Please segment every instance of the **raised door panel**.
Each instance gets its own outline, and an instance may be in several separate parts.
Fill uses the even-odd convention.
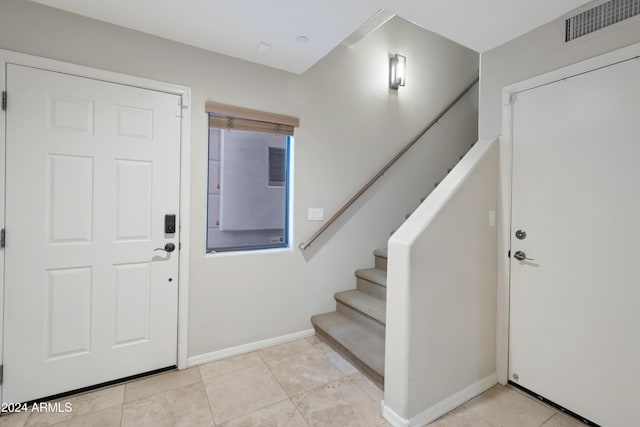
[[[151,267],[150,263],[138,263],[140,264],[115,265],[116,275],[115,331],[114,346],[129,345],[148,341],[150,337],[149,333],[150,321],[150,277]]]
[[[47,348],[47,360],[59,358],[66,358],[84,355],[91,351],[92,329],[92,268],[87,267],[70,269],[52,270],[47,272],[45,296],[46,306],[45,324]]]
[[[116,179],[117,183],[116,194],[117,223],[116,232],[116,240],[151,240],[152,212],[152,193],[153,163],[148,161],[116,160]]]
[[[93,158],[88,157],[59,155],[49,154],[47,160],[47,195],[48,240],[50,244],[88,243],[92,241],[93,219]]]

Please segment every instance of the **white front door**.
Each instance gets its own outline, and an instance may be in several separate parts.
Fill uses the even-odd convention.
[[[634,59],[516,94],[513,106],[513,161],[509,357],[509,379],[598,424],[611,427],[638,425],[637,403],[640,378],[640,181],[640,60]],[[533,259],[519,261],[515,254]]]
[[[165,232],[165,215],[175,215],[177,225],[179,211],[180,133],[179,96],[23,66],[7,64],[7,89],[10,100],[6,115],[7,126],[4,363],[3,402],[22,402],[177,364],[178,231]],[[161,250],[169,242],[177,247],[172,253]]]

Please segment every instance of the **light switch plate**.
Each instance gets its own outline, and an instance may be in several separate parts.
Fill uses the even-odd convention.
[[[324,220],[324,209],[322,208],[309,208],[308,211],[308,220],[311,221],[320,221]]]

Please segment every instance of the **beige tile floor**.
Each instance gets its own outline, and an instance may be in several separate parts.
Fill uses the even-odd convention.
[[[318,338],[312,337],[181,371],[173,371],[62,399],[62,403],[71,403],[71,413],[45,412],[31,412],[11,414],[0,417],[0,427],[55,426],[99,427],[122,426],[161,426],[272,427],[375,427],[388,425],[380,415],[380,402],[383,396],[382,391]],[[529,427],[577,427],[581,424],[543,405],[526,395],[502,386],[496,386],[431,424],[435,427]]]

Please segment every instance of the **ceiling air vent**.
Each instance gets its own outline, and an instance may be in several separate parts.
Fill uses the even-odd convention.
[[[614,24],[634,16],[640,14],[640,0],[611,0],[585,11],[566,20],[566,32],[565,41],[567,42]]]

